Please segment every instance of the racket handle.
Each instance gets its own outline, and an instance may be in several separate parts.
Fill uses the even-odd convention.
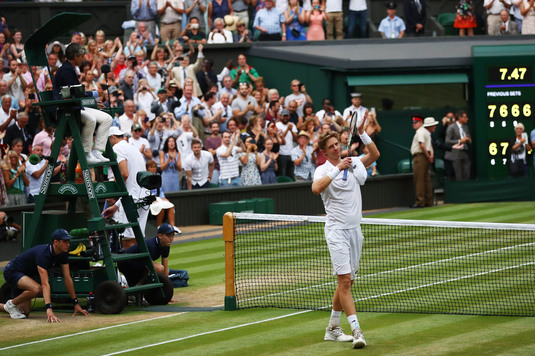
[[[343,179],[345,182],[347,179],[348,169],[346,168],[344,171],[342,180]]]

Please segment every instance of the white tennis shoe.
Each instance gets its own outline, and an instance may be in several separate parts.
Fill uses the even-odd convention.
[[[100,162],[105,163],[111,161],[108,158],[104,157],[102,153],[98,150],[93,150],[91,153],[93,157],[99,160]]]
[[[325,341],[329,341],[348,342],[353,341],[353,337],[349,335],[344,334],[342,329],[340,326],[334,327],[333,327],[329,325],[326,329],[326,330],[324,338]]]
[[[364,348],[366,346],[366,342],[363,336],[362,330],[359,328],[358,328],[353,331],[353,340],[354,338],[352,345],[353,348],[356,349]]]
[[[26,318],[26,315],[22,313],[18,307],[12,303],[12,300],[8,300],[4,305],[4,310],[9,313],[11,318],[14,319],[22,319]]]

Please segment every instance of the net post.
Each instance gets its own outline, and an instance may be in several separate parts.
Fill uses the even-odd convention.
[[[223,217],[223,239],[225,242],[225,292],[224,311],[232,311],[237,309],[235,292],[234,263],[235,220],[231,212],[227,212]]]

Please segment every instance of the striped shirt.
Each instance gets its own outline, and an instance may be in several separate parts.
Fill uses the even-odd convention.
[[[220,156],[228,151],[228,146],[222,145],[216,150],[216,154],[219,162],[220,168],[220,174],[219,178],[222,179],[234,178],[239,176],[239,156],[238,152],[239,148],[235,146],[232,149],[232,153],[227,157]]]

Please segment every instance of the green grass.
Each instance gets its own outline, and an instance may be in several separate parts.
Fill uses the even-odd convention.
[[[323,342],[323,335],[329,314],[320,310],[292,315],[296,310],[261,308],[240,310],[233,312],[220,311],[179,313],[181,307],[204,305],[209,290],[224,285],[224,243],[220,240],[208,240],[174,245],[171,252],[171,268],[188,269],[190,276],[190,287],[175,290],[175,297],[181,300],[171,317],[54,340],[46,339],[88,330],[92,330],[123,322],[104,315],[91,315],[91,327],[84,317],[70,318],[69,314],[62,314],[64,325],[47,325],[43,323],[44,311],[33,311],[31,320],[15,321],[0,313],[0,354],[5,355],[39,354],[44,355],[99,355],[116,352],[136,347],[147,347],[129,353],[140,355],[345,355],[351,352],[349,343]],[[472,355],[476,354],[511,355],[535,354],[535,318],[524,317],[363,312],[358,315],[368,343],[366,348],[357,352],[370,355]],[[378,214],[372,217],[388,218],[535,223],[535,214],[524,214],[535,210],[535,202],[523,203],[505,203],[452,205],[382,214]],[[162,315],[149,312],[150,308],[129,307],[120,315],[125,318],[150,318]],[[2,348],[27,342],[39,342],[25,346],[2,350]],[[342,327],[349,332],[348,324],[343,320]],[[532,290],[527,296],[535,303]],[[145,346],[170,341],[158,346]],[[187,299],[191,295],[197,295],[197,299]],[[218,300],[223,304],[223,294]],[[33,325],[35,329],[28,329],[28,325]],[[533,278],[533,268],[529,272]]]

